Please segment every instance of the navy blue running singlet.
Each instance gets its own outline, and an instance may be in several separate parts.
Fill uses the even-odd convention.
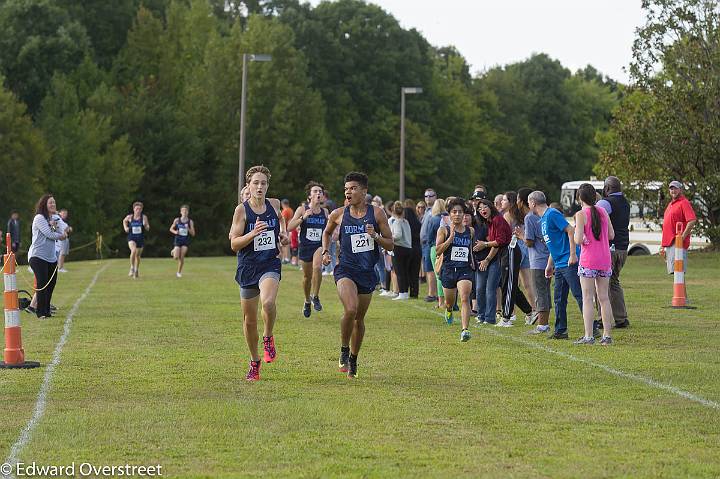
[[[247,201],[243,203],[246,215],[246,222],[243,235],[250,233],[255,227],[256,221],[264,221],[269,226],[262,234],[254,238],[254,241],[243,248],[237,253],[238,261],[238,265],[245,264],[254,264],[256,267],[262,264],[274,263],[278,258],[280,241],[279,239],[280,229],[280,222],[275,210],[270,202],[266,198],[265,203],[265,212],[259,215],[254,212]]]
[[[365,232],[366,223],[374,226],[376,233],[380,233],[379,229],[375,216],[373,206],[368,206],[365,216],[361,219],[354,218],[350,213],[350,206],[346,206],[344,210],[339,233],[341,252],[339,260],[339,264],[344,270],[363,272],[373,271],[374,265],[378,262],[379,256],[379,248],[374,239]]]
[[[443,263],[443,267],[454,268],[470,268],[471,266],[470,262],[472,259],[472,239],[470,235],[470,228],[466,226],[463,234],[456,231],[451,245],[443,254],[444,258]],[[450,233],[450,228],[446,226],[448,237]]]

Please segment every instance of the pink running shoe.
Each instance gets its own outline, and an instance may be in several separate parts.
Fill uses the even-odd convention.
[[[260,380],[260,367],[261,361],[254,361],[250,360],[250,367],[249,371],[246,376],[246,381],[256,381]]]
[[[274,336],[263,336],[264,360],[267,364],[273,362],[276,358],[276,351],[274,341]]]

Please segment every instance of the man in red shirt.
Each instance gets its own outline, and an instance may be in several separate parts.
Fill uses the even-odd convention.
[[[681,223],[683,227],[683,247],[682,252],[683,258],[683,273],[686,269],[687,263],[687,249],[689,248],[692,229],[697,222],[697,218],[692,206],[688,199],[684,196],[683,185],[678,181],[672,181],[669,185],[669,189],[671,200],[664,213],[662,229],[662,238],[660,254],[666,257],[667,267],[668,274],[673,274],[674,270],[675,251],[674,244],[676,232],[676,224]]]

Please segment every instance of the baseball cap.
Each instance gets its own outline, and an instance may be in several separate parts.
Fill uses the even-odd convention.
[[[672,188],[683,189],[683,188],[682,184],[678,181],[676,180],[674,180],[669,183],[669,187]]]
[[[487,199],[487,195],[484,191],[478,190],[477,189],[471,196],[470,194],[470,199]]]

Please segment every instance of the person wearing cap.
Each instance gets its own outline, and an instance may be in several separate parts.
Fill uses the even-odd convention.
[[[473,211],[475,212],[477,210],[479,203],[481,199],[487,199],[487,193],[483,190],[477,189],[477,186],[473,193],[469,196],[473,206]]]
[[[609,176],[605,179],[603,191],[604,198],[597,203],[597,207],[602,207],[608,213],[614,232],[614,238],[609,241],[611,253],[612,274],[609,284],[609,297],[613,314],[615,328],[624,328],[629,326],[629,322],[624,297],[624,291],[620,282],[619,277],[628,255],[629,239],[630,204],[623,194],[620,180],[614,176]]]
[[[671,200],[665,210],[663,219],[660,255],[665,256],[668,274],[673,274],[674,270],[675,252],[674,244],[676,232],[676,224],[681,223],[683,228],[682,232],[683,244],[682,254],[683,264],[683,272],[685,272],[687,267],[687,249],[689,249],[691,233],[693,228],[697,222],[697,218],[692,206],[688,199],[684,196],[683,186],[679,181],[675,180],[670,182],[669,189]]]

